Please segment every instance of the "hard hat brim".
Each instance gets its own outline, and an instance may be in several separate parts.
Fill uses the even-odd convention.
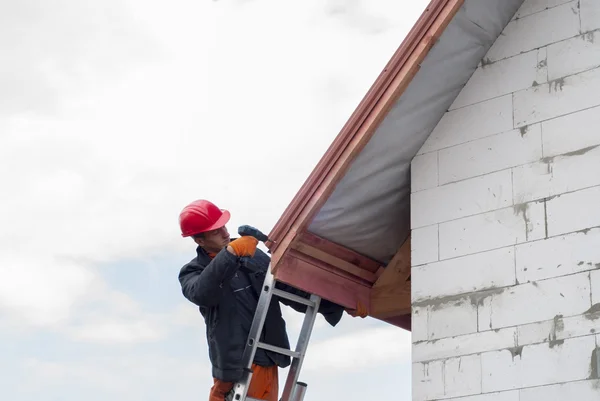
[[[220,228],[224,226],[229,222],[230,218],[230,212],[227,210],[221,209],[222,213],[221,217],[213,224],[201,232],[205,232],[213,230]]]

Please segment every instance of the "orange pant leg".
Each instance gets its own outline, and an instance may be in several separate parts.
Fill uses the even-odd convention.
[[[256,365],[252,365],[253,373],[252,380],[249,387],[248,392],[249,397],[255,398],[267,401],[278,401],[278,367],[276,366],[264,367]]]
[[[254,365],[252,366],[253,372],[252,378],[247,395],[250,397],[268,401],[278,401],[278,366],[265,367]],[[214,379],[214,383],[211,389],[209,397],[209,401],[224,401],[226,394],[233,388],[233,383],[220,381],[222,380]]]
[[[209,397],[209,401],[224,401],[226,394],[233,388],[233,383],[229,382],[224,382],[218,379],[213,379],[214,383],[210,391]]]

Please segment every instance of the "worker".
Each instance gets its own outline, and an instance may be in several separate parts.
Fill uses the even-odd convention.
[[[244,367],[242,357],[270,259],[268,255],[257,248],[258,240],[251,236],[243,236],[232,240],[226,226],[230,218],[230,212],[219,208],[212,202],[205,200],[197,200],[186,206],[180,213],[179,220],[182,237],[192,237],[197,246],[195,257],[181,268],[179,278],[182,292],[186,299],[198,306],[205,322],[210,361],[212,365],[213,382],[208,401],[223,401],[235,382],[241,379]],[[253,375],[248,391],[249,397],[272,401],[278,401],[278,368],[285,368],[291,364],[290,357],[258,348],[252,365]],[[289,342],[279,303],[287,305],[300,312],[306,312],[307,306],[283,298],[272,296],[280,302],[271,302],[265,321],[261,341],[275,346],[290,349]],[[335,326],[341,318],[345,308],[323,299],[318,310],[330,325]],[[305,297],[309,294],[277,281],[276,287]],[[366,311],[361,306],[356,310],[346,310],[353,316],[365,317]],[[240,270],[241,257],[246,259],[245,268]]]

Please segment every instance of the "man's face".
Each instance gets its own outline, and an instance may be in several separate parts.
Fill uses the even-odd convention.
[[[203,238],[198,238],[194,241],[199,245],[207,251],[217,253],[227,246],[230,241],[230,236],[226,227],[224,225],[223,227],[213,230],[204,233]]]

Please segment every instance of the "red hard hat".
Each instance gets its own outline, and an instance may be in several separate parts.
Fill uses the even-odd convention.
[[[230,213],[226,210],[219,209],[218,207],[211,202],[206,200],[196,200],[185,207],[181,212],[179,216],[179,222],[183,238],[204,232],[213,230],[224,226],[230,220]]]

